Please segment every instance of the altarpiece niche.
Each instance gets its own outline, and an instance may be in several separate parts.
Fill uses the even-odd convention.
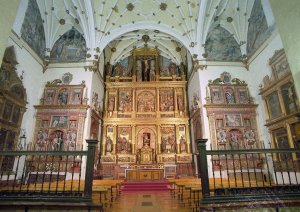
[[[107,63],[106,78],[106,93],[105,106],[103,114],[103,123],[101,168],[103,177],[107,177],[122,178],[126,177],[125,170],[131,167],[144,167],[151,168],[158,167],[162,168],[170,166],[177,168],[177,175],[183,168],[182,173],[186,175],[192,175],[194,171],[190,168],[192,161],[189,132],[188,127],[188,115],[187,111],[185,71],[183,65],[171,63],[167,66],[163,66],[159,52],[156,48],[145,47],[133,50],[127,67],[119,67],[119,70],[115,70],[116,66],[111,67]],[[122,71],[128,72],[128,68],[131,74],[125,76]],[[167,175],[175,177],[176,173]],[[166,72],[171,73],[166,76]]]
[[[88,107],[87,102],[87,98],[84,97],[85,87],[85,83],[83,80],[82,84],[75,85],[69,84],[72,80],[72,75],[69,73],[65,73],[62,80],[58,79],[46,83],[44,90],[44,94],[40,100],[40,104],[34,106],[36,110],[36,123],[34,133],[34,139],[30,146],[30,149],[38,151],[71,151],[82,150],[84,124],[86,116],[86,112]],[[33,164],[29,167],[39,167],[39,170],[43,171],[47,170],[47,165],[52,164],[51,167],[59,167],[54,164],[62,159],[66,161],[66,158],[54,158],[53,161],[45,161],[37,166]],[[68,158],[67,170],[70,171],[76,168],[73,160],[81,160],[77,158]],[[96,132],[93,129],[94,122],[92,120],[92,125],[91,134],[98,133],[98,128]],[[30,171],[39,171],[34,169]],[[61,170],[52,170],[56,172]]]
[[[237,78],[232,78],[228,72],[223,72],[220,77],[214,80],[210,80],[207,87],[207,94],[205,108],[207,109],[207,113],[209,120],[211,144],[213,150],[227,150],[250,149],[260,148],[261,144],[259,140],[256,119],[256,110],[257,106],[253,101],[252,97],[250,96],[247,84],[243,81]],[[213,164],[213,168],[216,170],[233,170],[234,165],[236,170],[241,170],[245,167],[246,159],[241,157],[242,163],[236,163],[232,160],[225,162],[226,159],[221,157],[212,158]],[[256,158],[256,162],[250,165],[249,168],[257,168],[261,162],[260,158]]]

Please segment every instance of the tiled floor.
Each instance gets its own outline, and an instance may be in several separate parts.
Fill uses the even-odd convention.
[[[186,212],[190,211],[188,207],[186,208],[175,199],[172,198],[169,191],[163,192],[158,192],[147,191],[143,192],[123,192],[119,198],[115,201],[112,207],[107,209],[106,211],[115,212],[172,212]]]

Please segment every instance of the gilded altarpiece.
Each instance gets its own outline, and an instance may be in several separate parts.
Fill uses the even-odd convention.
[[[74,151],[82,150],[83,146],[83,135],[85,119],[88,106],[87,103],[87,98],[84,97],[85,83],[74,85],[69,84],[72,79],[72,75],[68,73],[64,75],[63,80],[56,79],[52,82],[48,82],[45,86],[43,97],[40,100],[40,104],[34,106],[36,110],[36,123],[34,133],[34,139],[30,147],[32,150],[43,151]],[[47,171],[49,164],[53,167],[58,167],[54,164],[60,160],[66,160],[66,158],[55,158],[50,162],[45,160],[45,163],[39,164],[39,170]],[[74,161],[79,162],[80,158],[68,158],[68,171],[75,170],[76,169]],[[98,132],[94,125],[98,125],[99,130],[99,124],[94,121],[91,126],[91,136],[97,136]],[[98,119],[97,112],[94,111],[93,119]],[[36,166],[31,163],[32,168]]]
[[[182,164],[182,167],[188,166],[191,167],[192,159],[190,151],[190,142],[186,96],[186,87],[185,74],[179,71],[180,66],[171,66],[173,75],[169,77],[162,76],[159,64],[159,58],[158,49],[145,47],[140,49],[134,49],[131,57],[133,62],[131,72],[132,76],[121,77],[125,75],[114,70],[106,70],[106,93],[104,114],[103,118],[102,151],[101,163],[102,165],[102,177],[121,178],[126,177],[125,170],[133,166],[136,168],[141,166],[151,168],[158,166],[162,168],[171,164],[175,165]],[[119,75],[114,75],[110,73],[118,73]]]
[[[26,110],[27,99],[26,95],[26,91],[23,85],[22,78],[23,80],[23,74],[19,77],[16,71],[16,66],[17,64],[15,51],[13,45],[5,50],[4,57],[0,69],[0,151],[7,151],[22,150],[26,149],[26,143],[20,142],[19,137],[21,136],[25,136],[25,131],[21,130],[21,126],[23,115]],[[15,161],[13,157],[6,156],[4,157],[0,157],[0,169],[4,174],[9,173],[13,171],[14,163]],[[20,136],[20,132],[22,133]]]
[[[276,51],[269,61],[269,65],[271,66],[272,70],[271,76],[268,75],[264,77],[260,90],[260,94],[264,101],[265,111],[267,115],[266,125],[269,130],[271,138],[271,143],[273,148],[300,148],[300,127],[299,116],[300,110],[298,97],[294,87],[294,82],[284,49]],[[291,169],[299,159],[300,156],[296,154],[290,155],[281,155],[274,158],[274,168],[279,171]],[[289,161],[288,163],[281,163],[280,160]],[[296,165],[297,169],[300,166]]]
[[[260,141],[259,141],[256,118],[256,109],[257,107],[249,93],[247,85],[244,81],[236,78],[232,79],[230,74],[224,71],[219,78],[209,81],[207,89],[206,105],[205,106],[209,120],[211,143],[211,148],[214,150],[227,150],[250,149],[262,148]],[[240,155],[241,162],[234,161],[235,159],[228,159],[221,156],[212,158],[213,168],[215,170],[229,170],[229,176],[230,174],[230,170],[234,170],[233,165],[237,169],[241,170],[249,168],[258,168],[261,163],[262,158],[257,158],[253,155],[255,163],[249,164],[247,163],[247,159]]]

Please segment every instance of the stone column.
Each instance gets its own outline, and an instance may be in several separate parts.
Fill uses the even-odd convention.
[[[278,28],[283,44],[285,51],[291,70],[294,80],[295,88],[299,98],[300,93],[300,80],[296,80],[300,78],[300,62],[299,58],[300,52],[300,40],[298,37],[300,33],[300,28],[296,26],[300,26],[300,0],[289,0],[286,4],[281,0],[270,0],[269,2],[273,12],[275,19],[276,27]],[[300,100],[298,97],[298,101]]]

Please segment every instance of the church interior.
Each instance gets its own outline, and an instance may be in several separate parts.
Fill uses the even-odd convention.
[[[296,26],[300,24],[300,1],[292,0],[284,5],[278,0],[84,0],[16,0],[0,2],[1,20],[0,56],[2,60],[0,77],[0,210],[21,211],[59,210],[106,211],[230,211],[234,210],[245,211],[274,211],[297,210],[300,206],[300,103],[299,99],[300,87],[300,42],[297,36],[300,32]]]

